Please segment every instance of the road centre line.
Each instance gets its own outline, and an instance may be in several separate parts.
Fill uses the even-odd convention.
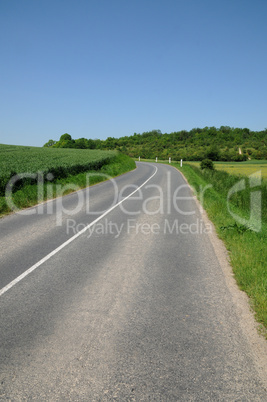
[[[112,207],[106,211],[100,216],[77,233],[61,245],[47,255],[23,273],[0,290],[0,296],[1,296],[10,289],[31,273],[48,260],[55,255],[73,241],[88,230],[92,226],[100,220],[118,206],[129,198],[141,188],[150,180],[154,177],[158,170],[155,166],[155,172],[141,185],[131,193]]]

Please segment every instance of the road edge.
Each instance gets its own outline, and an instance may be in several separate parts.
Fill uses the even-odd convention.
[[[209,218],[207,213],[195,195],[193,189],[184,175],[180,170],[173,166],[182,176],[187,184],[190,188],[193,194],[197,207],[202,215],[203,221],[206,224],[211,225],[212,230],[208,234],[212,246],[221,268],[224,275],[226,285],[231,295],[235,308],[239,325],[250,347],[251,356],[254,362],[260,377],[267,391],[267,343],[264,337],[260,333],[260,324],[256,321],[254,312],[250,306],[250,300],[247,294],[239,288],[235,279],[232,267],[229,261],[229,254],[223,241],[219,238],[213,223]]]

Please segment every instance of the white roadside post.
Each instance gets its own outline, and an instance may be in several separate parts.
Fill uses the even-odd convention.
[[[139,157],[139,162],[140,160],[140,155]]]
[[[158,159],[156,156],[156,161],[157,163]]]
[[[171,157],[169,157],[169,163],[171,163]]]
[[[180,163],[180,167],[182,167],[182,164],[183,160],[181,159]]]

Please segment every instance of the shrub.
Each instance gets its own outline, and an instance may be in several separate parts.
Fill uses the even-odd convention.
[[[200,167],[202,170],[205,169],[214,170],[214,165],[212,160],[210,159],[205,159],[201,161]]]

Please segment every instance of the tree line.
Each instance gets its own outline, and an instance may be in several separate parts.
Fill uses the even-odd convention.
[[[139,157],[147,159],[153,159],[157,157],[162,160],[166,160],[170,157],[174,160],[200,161],[204,159],[208,158],[214,161],[244,161],[248,159],[267,159],[267,129],[260,131],[252,131],[247,128],[232,128],[228,126],[222,126],[219,128],[214,127],[194,128],[189,131],[184,130],[170,133],[163,133],[159,130],[155,130],[118,138],[109,137],[105,140],[80,138],[75,140],[67,133],[61,135],[59,141],[49,140],[43,147],[64,148],[95,149],[108,150],[118,150],[125,154],[135,158]]]

